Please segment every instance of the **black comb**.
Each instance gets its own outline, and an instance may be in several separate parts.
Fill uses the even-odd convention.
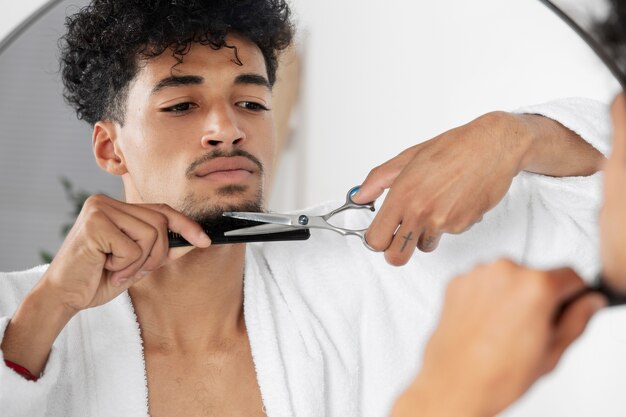
[[[209,225],[202,225],[204,230],[211,239],[212,244],[229,244],[240,243],[263,242],[286,241],[307,240],[310,236],[310,229],[294,229],[290,231],[283,232],[241,236],[224,236],[225,232],[242,228],[265,224],[267,223],[240,219],[228,218],[225,217],[218,222],[213,223]],[[169,247],[175,247],[190,246],[191,244],[179,234],[168,230]]]

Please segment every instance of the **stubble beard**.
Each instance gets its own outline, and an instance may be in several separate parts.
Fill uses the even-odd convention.
[[[218,226],[222,226],[232,219],[223,216],[223,212],[263,212],[263,190],[260,186],[253,198],[231,203],[214,202],[212,198],[199,198],[193,194],[188,194],[183,200],[179,208],[180,212],[198,223],[206,230],[211,230]],[[228,197],[233,198],[244,194],[248,190],[248,186],[238,185],[229,185],[217,189],[215,195],[215,199],[222,197]]]

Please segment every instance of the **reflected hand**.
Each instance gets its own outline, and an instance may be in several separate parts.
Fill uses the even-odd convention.
[[[561,269],[547,272],[531,270],[507,261],[499,261],[493,264],[477,268],[469,274],[455,279],[449,285],[440,322],[426,348],[421,372],[396,405],[393,416],[494,416],[518,398],[541,376],[554,368],[565,350],[582,332],[593,314],[607,303],[599,294],[590,293],[573,301],[562,310],[564,303],[585,288],[585,283],[570,269]]]
[[[444,133],[428,141],[409,148],[394,158],[371,171],[353,199],[357,204],[375,200],[388,188],[390,189],[386,199],[366,234],[368,242],[375,250],[384,251],[388,262],[394,265],[404,265],[417,247],[424,252],[435,250],[443,233],[461,233],[482,219],[483,214],[495,206],[505,195],[514,177],[521,170],[523,159],[530,145],[528,121],[521,116],[500,112],[485,115],[468,124]]]

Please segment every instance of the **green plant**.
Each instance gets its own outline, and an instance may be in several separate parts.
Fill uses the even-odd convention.
[[[73,226],[77,217],[81,211],[85,201],[91,194],[82,190],[75,190],[73,185],[69,179],[65,177],[60,177],[59,180],[63,187],[67,200],[71,203],[73,210],[71,213],[71,221],[62,225],[61,230],[61,236],[64,238]],[[46,263],[52,262],[54,255],[47,251],[41,250],[39,253],[41,260]]]

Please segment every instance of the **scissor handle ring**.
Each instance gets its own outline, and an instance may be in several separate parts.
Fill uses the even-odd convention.
[[[374,249],[376,248],[371,247],[367,241],[366,235],[366,231],[364,231],[361,238],[363,243],[366,248],[372,251],[377,253],[381,251]]]
[[[353,201],[352,198],[360,189],[362,185],[358,185],[353,187],[348,191],[346,201],[345,207],[349,206],[357,208],[368,208],[371,212],[375,211],[375,206],[374,208],[375,201],[372,201],[364,204],[360,204]]]
[[[347,200],[349,203],[356,204],[352,199],[353,196],[360,190],[361,186],[359,185],[353,187],[348,191],[347,196]]]

